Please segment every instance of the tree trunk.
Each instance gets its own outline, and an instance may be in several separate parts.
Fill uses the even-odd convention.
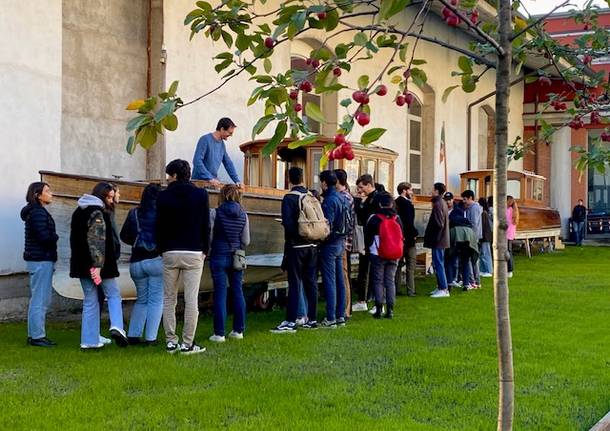
[[[507,164],[508,129],[508,107],[510,90],[511,50],[510,36],[512,32],[511,0],[499,0],[499,27],[500,45],[504,51],[504,55],[498,55],[496,82],[496,136],[494,174],[494,236],[494,296],[496,315],[496,323],[499,371],[499,390],[497,430],[501,431],[512,430],[514,403],[514,388],[511,331],[509,308],[509,294],[507,280],[507,231],[506,208]]]

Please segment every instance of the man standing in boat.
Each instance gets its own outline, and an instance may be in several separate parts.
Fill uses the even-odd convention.
[[[231,119],[226,117],[220,119],[214,132],[203,135],[198,141],[193,160],[193,179],[208,181],[213,187],[218,187],[222,184],[218,179],[218,171],[222,163],[233,182],[239,186],[241,182],[234,165],[226,150],[225,140],[233,135],[236,126]]]

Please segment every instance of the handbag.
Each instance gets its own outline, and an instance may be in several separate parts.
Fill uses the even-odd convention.
[[[247,267],[246,258],[246,254],[244,250],[238,250],[240,249],[233,251],[233,269],[237,271],[242,271],[246,269]]]

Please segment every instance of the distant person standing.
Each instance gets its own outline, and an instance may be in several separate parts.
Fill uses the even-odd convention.
[[[347,174],[345,170],[341,169],[335,169],[334,171],[337,177],[337,190],[346,201],[350,211],[350,218],[352,222],[345,240],[345,250],[343,256],[343,266],[346,298],[345,305],[346,303],[345,315],[348,320],[351,316],[351,256],[353,248],[353,235],[356,221],[355,212],[354,199],[350,191],[347,181]]]
[[[226,117],[220,119],[214,132],[202,136],[198,141],[193,160],[193,171],[192,178],[196,180],[205,180],[215,187],[222,185],[218,179],[218,171],[222,163],[228,174],[235,184],[240,185],[240,179],[237,173],[234,165],[227,152],[226,147],[225,140],[233,135],[236,126],[231,119]]]
[[[51,301],[54,266],[57,259],[57,246],[58,236],[56,232],[54,220],[50,213],[44,208],[52,202],[53,196],[48,184],[43,182],[33,182],[28,188],[26,196],[27,205],[21,211],[21,218],[25,223],[25,247],[23,256],[26,263],[30,278],[30,286],[31,296],[28,311],[28,336],[27,343],[32,346],[41,347],[51,347],[56,344],[46,337],[45,324],[46,314]]]
[[[575,242],[577,246],[581,246],[584,238],[585,232],[585,224],[586,220],[587,208],[585,207],[582,199],[579,199],[576,206],[573,208],[572,215],[572,225],[574,234]]]
[[[477,248],[478,246],[478,242],[483,238],[482,229],[482,208],[475,199],[475,193],[471,190],[465,190],[461,195],[463,200],[466,217],[470,222],[472,226],[472,229],[477,240]],[[480,283],[479,258],[479,252],[471,254],[471,267],[473,279],[473,283],[480,288],[481,281]],[[464,281],[464,287],[466,284]]]
[[[198,319],[198,297],[205,257],[209,248],[209,201],[207,191],[194,185],[190,180],[191,172],[188,161],[177,159],[169,163],[166,168],[168,188],[160,193],[157,202],[157,244],[162,255],[164,288],[163,323],[166,339],[166,351],[172,354],[178,352],[188,355],[205,352],[205,347],[199,345],[194,341]],[[182,333],[183,343],[180,345],[176,330],[176,309],[179,279],[184,287],[184,324]]]
[[[481,217],[482,233],[482,237],[479,242],[480,252],[479,264],[480,274],[481,277],[492,277],[493,268],[491,252],[492,233],[493,229],[492,222],[487,201],[484,197],[479,199],[479,204],[483,210]]]
[[[436,298],[450,297],[444,266],[444,250],[449,247],[450,240],[449,233],[448,207],[442,197],[446,190],[444,183],[435,183],[431,195],[432,211],[425,231],[424,240],[424,247],[432,249],[432,263],[437,281],[437,288],[432,292],[431,297]]]
[[[418,233],[415,227],[415,209],[412,202],[413,192],[411,184],[406,182],[398,184],[397,191],[399,195],[395,200],[396,210],[402,224],[404,236],[404,249],[403,256],[399,261],[396,276],[396,289],[399,289],[401,282],[401,276],[402,268],[406,266],[406,277],[407,295],[411,297],[416,296],[414,276],[416,264],[416,241]]]
[[[509,254],[509,259],[507,263],[508,278],[511,278],[513,275],[513,254],[512,250],[518,224],[519,220],[519,211],[518,206],[514,198],[511,195],[507,196],[507,200],[506,217],[508,226],[506,234],[507,236],[507,250]]]

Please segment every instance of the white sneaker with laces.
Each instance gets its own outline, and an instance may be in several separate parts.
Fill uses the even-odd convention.
[[[103,348],[105,344],[101,342],[97,343],[99,344],[82,344],[81,343],[80,348],[84,350],[93,349],[91,350]]]
[[[209,339],[210,341],[218,343],[222,343],[225,342],[225,338],[224,336],[213,334],[215,335],[210,336]]]
[[[370,314],[372,315],[376,313],[376,306],[373,306],[369,311]],[[385,311],[385,307],[383,304],[382,309],[382,313],[386,312]]]
[[[234,331],[231,331],[228,336],[229,338],[236,339],[243,339],[244,337],[243,333],[238,332]]]
[[[488,278],[493,277],[493,274],[491,273],[480,273],[480,276],[483,277]]]
[[[308,317],[304,316],[306,317],[297,318],[295,322],[297,326],[303,326],[308,321]]]
[[[353,312],[364,311],[368,311],[368,307],[366,303],[367,302],[358,302],[352,305],[352,310]]]
[[[99,343],[102,343],[104,345],[108,345],[112,343],[112,340],[101,335],[99,337]]]
[[[450,297],[450,294],[448,290],[446,289],[442,290],[437,290],[439,291],[432,295],[431,294],[431,298],[441,298]]]
[[[296,333],[297,327],[295,323],[286,321],[283,321],[281,324],[271,330],[272,333],[277,334],[292,333]]]
[[[190,355],[202,353],[206,351],[206,348],[197,344],[193,342],[190,346],[187,345],[183,343],[181,346],[180,351],[181,355]]]
[[[431,296],[434,295],[440,291],[438,290],[440,289],[436,288],[432,291],[431,291],[429,295]],[[453,287],[455,287],[454,285]]]

